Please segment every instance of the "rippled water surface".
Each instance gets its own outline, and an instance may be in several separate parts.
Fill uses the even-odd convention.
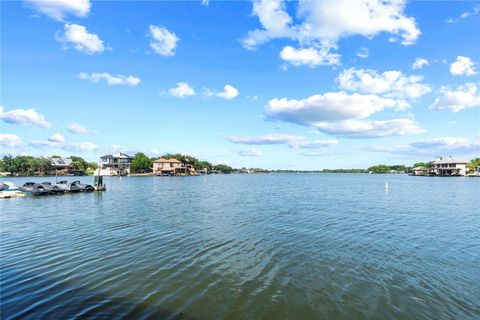
[[[148,177],[107,178],[108,192],[0,200],[1,218],[1,319],[118,318],[245,319],[480,319],[480,217],[479,200],[480,178],[449,178],[411,177],[400,175],[271,174],[267,175],[228,175],[176,178]],[[54,178],[16,178],[11,180],[18,185],[28,180],[54,180]],[[383,188],[386,181],[391,185],[387,193]],[[84,177],[83,181],[91,183],[92,177]]]

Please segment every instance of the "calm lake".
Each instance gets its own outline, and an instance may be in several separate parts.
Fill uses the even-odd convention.
[[[51,319],[94,318],[117,319],[428,319],[480,319],[480,178],[444,178],[357,174],[269,174],[265,175],[222,175],[203,177],[138,177],[106,178],[107,191],[103,193],[87,193],[0,200],[1,256],[1,319]],[[7,178],[19,186],[26,181],[55,181],[51,178]],[[92,183],[93,177],[81,177],[82,181]],[[386,181],[390,184],[387,192],[383,187]]]

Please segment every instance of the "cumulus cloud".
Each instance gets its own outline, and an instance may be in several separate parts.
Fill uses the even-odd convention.
[[[280,58],[285,61],[295,66],[300,66],[305,65],[311,67],[315,67],[321,65],[338,65],[340,62],[340,55],[333,53],[327,48],[320,48],[320,49],[312,47],[308,48],[301,48],[297,49],[290,46],[285,46],[280,53]]]
[[[220,92],[210,91],[212,90],[206,89],[204,90],[203,95],[207,97],[216,97],[223,98],[229,100],[233,99],[238,96],[239,92],[236,88],[229,84],[228,84],[224,86],[224,90]]]
[[[458,112],[467,108],[480,107],[480,96],[478,88],[475,83],[467,83],[454,88],[445,86],[440,89],[441,95],[435,99],[434,103],[429,107],[429,111],[444,111],[449,110],[453,112]]]
[[[261,154],[262,153],[258,150],[254,148],[249,148],[251,149],[244,149],[237,151],[238,155],[243,156],[249,157],[260,156]]]
[[[429,64],[428,60],[427,60],[423,58],[416,58],[416,59],[412,65],[412,69],[421,69]]]
[[[319,131],[333,135],[344,136],[350,138],[375,138],[393,136],[400,136],[418,134],[426,132],[420,126],[411,119],[394,119],[390,120],[380,120],[376,121],[364,120],[361,121],[357,120],[349,120],[333,122],[319,122],[314,125]]]
[[[79,74],[79,78],[84,80],[88,80],[93,83],[97,83],[101,80],[105,80],[108,85],[123,85],[136,86],[141,82],[140,78],[132,76],[127,76],[119,75],[113,76],[107,72],[95,73],[89,73],[82,72]]]
[[[407,76],[400,71],[387,71],[380,73],[374,70],[368,70],[362,69],[350,68],[343,71],[337,78],[337,80],[341,88],[357,92],[376,94],[382,94],[388,97],[407,98],[417,98],[430,92],[431,89],[428,85],[421,83],[424,77],[415,75]]]
[[[61,134],[57,133],[53,135],[49,138],[48,137],[48,141],[56,143],[61,143],[65,142],[65,139]]]
[[[472,60],[471,58],[463,56],[458,56],[455,62],[453,62],[450,66],[450,73],[455,76],[462,76],[460,75],[471,76],[477,74],[477,72],[475,69],[475,64]]]
[[[188,83],[184,82],[178,82],[176,87],[168,89],[169,94],[173,96],[182,98],[183,97],[189,96],[193,96],[196,94],[193,87],[191,87]]]
[[[365,95],[356,93],[350,94],[343,92],[329,92],[324,94],[318,94],[299,100],[283,98],[279,99],[275,98],[269,101],[265,108],[264,112],[268,119],[288,122],[315,128],[322,132],[339,136],[365,138],[417,134],[425,131],[411,119],[395,119],[380,121],[364,120],[372,115],[383,110],[390,108],[397,110],[402,110],[406,109],[405,101],[382,97],[372,94]]]
[[[287,145],[292,148],[306,148],[308,149],[326,147],[332,145],[338,144],[337,140],[329,139],[331,140],[310,140],[303,136],[282,134],[266,134],[268,135],[254,136],[233,136],[229,137],[229,140],[234,143],[250,145]]]
[[[63,21],[67,15],[73,15],[77,17],[86,17],[90,11],[91,5],[90,0],[25,0],[25,4],[29,7],[42,13],[50,17],[55,20],[59,21]]]
[[[299,100],[283,98],[279,99],[275,98],[270,100],[264,109],[266,116],[272,119],[295,123],[300,125],[315,126],[316,123],[326,121],[338,121],[352,119],[363,119],[386,108],[403,108],[403,103],[391,98],[383,98],[372,94],[368,95],[364,95],[356,93],[352,94],[348,94],[344,92],[330,92],[323,94],[317,94],[304,99]]]
[[[105,48],[103,41],[95,34],[88,31],[85,26],[80,25],[76,24],[64,24],[64,31],[57,33],[56,37],[57,41],[58,41],[64,45],[64,48],[68,48],[69,46],[73,46],[77,51],[82,52],[88,54],[93,54],[103,52]]]
[[[80,124],[76,123],[71,123],[67,125],[67,130],[72,133],[77,134],[96,133],[96,131],[91,130],[84,126]]]
[[[176,34],[170,31],[166,28],[160,26],[150,25],[149,28],[151,39],[150,46],[158,55],[165,56],[175,56],[175,50],[177,46],[180,39],[176,35]]]
[[[377,146],[371,149],[374,151],[385,152],[389,153],[412,155],[428,155],[432,156],[456,154],[476,154],[480,148],[480,137],[476,137],[446,137],[427,139],[419,140],[406,145],[386,146]]]
[[[38,113],[33,109],[14,109],[9,111],[5,111],[1,105],[0,108],[0,118],[7,123],[13,124],[24,125],[35,125],[44,128],[49,128],[53,125],[46,120],[44,116]]]
[[[249,31],[242,41],[243,46],[248,49],[254,49],[259,45],[278,38],[286,38],[298,42],[300,49],[287,49],[281,57],[288,56],[298,65],[306,64],[312,66],[331,63],[337,64],[339,56],[334,55],[330,50],[336,50],[340,39],[357,35],[371,38],[380,33],[385,32],[401,36],[403,45],[409,45],[415,43],[421,32],[417,27],[414,19],[404,14],[405,0],[384,1],[378,0],[319,1],[299,1],[296,15],[300,23],[295,24],[286,10],[285,1],[275,0],[258,0],[253,3],[252,15],[257,16],[262,28]],[[311,60],[323,62],[312,64]],[[306,60],[310,63],[299,63]]]
[[[17,147],[21,146],[22,143],[20,138],[16,135],[12,134],[6,134],[0,133],[0,145],[6,147]]]

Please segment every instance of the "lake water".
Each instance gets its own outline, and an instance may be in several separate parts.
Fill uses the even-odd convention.
[[[480,178],[439,178],[396,175],[338,174],[270,174],[266,175],[222,175],[203,177],[140,177],[106,178],[107,192],[0,200],[1,217],[1,319],[19,319],[104,318],[109,319],[382,319],[480,319]],[[19,186],[26,181],[54,181],[54,178],[9,178]],[[92,183],[93,177],[81,177],[82,181]],[[390,187],[387,192],[383,185],[388,181]]]

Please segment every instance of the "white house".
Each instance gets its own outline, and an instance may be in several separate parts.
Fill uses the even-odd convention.
[[[98,175],[117,176],[121,176],[130,174],[130,168],[133,157],[123,153],[119,153],[115,154],[107,155],[100,157],[100,165],[98,171]]]
[[[454,158],[451,156],[445,159],[441,157],[437,157],[433,163],[432,168],[434,173],[439,176],[466,176],[467,172],[467,168],[466,166],[468,162],[462,159]]]

